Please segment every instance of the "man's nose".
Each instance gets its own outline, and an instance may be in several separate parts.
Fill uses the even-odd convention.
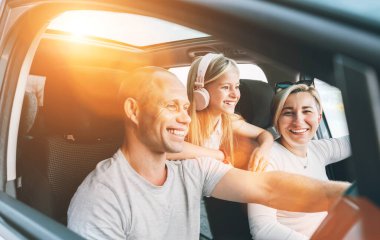
[[[187,111],[185,110],[181,110],[178,117],[177,116],[177,121],[184,124],[189,124],[191,121],[191,119]]]

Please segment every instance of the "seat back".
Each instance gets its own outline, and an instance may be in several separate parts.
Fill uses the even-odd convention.
[[[266,129],[272,125],[271,120],[271,110],[272,100],[274,96],[274,91],[271,86],[267,83],[260,81],[254,80],[240,79],[240,85],[241,97],[236,107],[236,112],[242,116],[247,122],[259,127]]]
[[[30,131],[34,124],[37,114],[38,108],[38,104],[36,95],[34,93],[26,92],[25,91],[24,97],[22,110],[20,119],[19,132],[19,139],[25,137]]]
[[[25,92],[23,102],[18,132],[18,136],[16,157],[16,164],[17,178],[20,179],[22,172],[22,159],[25,155],[24,151],[26,147],[30,141],[32,137],[30,132],[35,122],[38,110],[38,102],[37,98],[35,94],[30,92]],[[17,191],[17,197],[20,198],[20,189],[18,186]]]
[[[97,163],[112,156],[121,144],[124,131],[117,100],[118,89],[121,82],[128,74],[108,69],[80,68],[57,69],[55,73],[47,77],[45,89],[44,105],[38,114],[41,124],[35,132],[35,137],[24,146],[22,162],[22,186],[22,200],[28,204],[60,222],[66,225],[67,211],[71,198],[80,184]]]
[[[211,197],[205,200],[209,220],[214,239],[218,240],[223,239],[232,239],[236,240],[245,239],[252,239],[249,229],[249,225],[247,213],[247,204],[238,203],[221,200]],[[242,116],[247,122],[265,129],[271,125],[271,116],[270,112],[274,91],[268,83],[254,80],[241,80],[240,85],[241,97],[237,106],[236,107],[236,112]]]

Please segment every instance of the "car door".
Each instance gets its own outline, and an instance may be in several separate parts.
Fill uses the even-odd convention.
[[[15,147],[17,143],[17,131],[19,119],[18,115],[20,114],[22,101],[22,95],[16,89],[16,85],[19,84],[19,77],[26,73],[31,63],[30,59],[36,49],[38,41],[34,35],[36,30],[32,27],[28,28],[29,24],[35,23],[26,18],[27,12],[38,4],[37,1],[23,1],[22,3],[10,0],[2,0],[0,10],[1,10],[0,29],[0,51],[1,55],[0,66],[0,116],[1,114],[0,123],[0,173],[0,239],[83,239],[78,235],[69,230],[64,226],[15,199],[16,178]],[[38,27],[38,19],[35,26]]]

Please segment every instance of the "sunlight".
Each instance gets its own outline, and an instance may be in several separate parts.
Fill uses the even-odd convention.
[[[87,36],[103,38],[138,46],[144,46],[161,43],[175,41],[210,36],[206,34],[183,26],[152,17],[123,13],[100,11],[69,11],[64,13],[52,20],[48,27],[48,29],[61,31],[73,34],[77,38]]]
[[[70,33],[74,36],[78,38],[83,38],[84,36],[91,35],[95,26],[91,24],[88,24],[93,20],[89,19],[86,15],[77,15],[75,19],[71,17],[66,13],[64,13],[52,21],[48,28],[53,29],[53,28],[59,30]]]

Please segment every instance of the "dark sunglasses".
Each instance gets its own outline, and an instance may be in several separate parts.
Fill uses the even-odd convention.
[[[277,93],[279,91],[287,88],[294,85],[304,84],[308,86],[314,86],[314,81],[313,79],[311,80],[301,80],[296,82],[292,82],[288,81],[276,83],[275,86],[275,92]]]

